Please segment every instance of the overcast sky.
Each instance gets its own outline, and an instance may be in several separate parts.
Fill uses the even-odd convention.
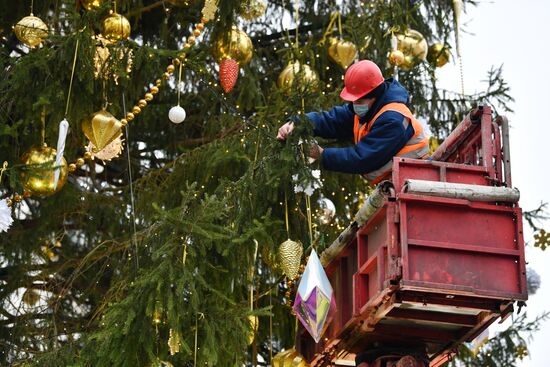
[[[550,0],[496,0],[494,1],[481,1],[478,7],[468,7],[461,20],[466,31],[461,37],[466,93],[480,91],[486,88],[486,72],[493,66],[504,65],[504,77],[511,88],[511,94],[516,99],[512,106],[514,113],[508,115],[511,125],[512,183],[521,190],[521,207],[525,210],[535,209],[541,201],[550,202],[550,163],[548,162],[550,142],[550,117],[546,110],[550,103],[550,73],[547,66],[550,59],[550,52],[547,39],[550,34]],[[536,270],[542,278],[542,284],[537,294],[529,299],[527,311],[530,318],[550,309],[550,249],[544,251],[528,246],[527,255],[528,265]],[[550,322],[546,321],[529,346],[531,357],[517,365],[523,367],[550,367],[550,352],[547,344],[550,339]],[[460,79],[457,65],[450,64],[437,71],[440,85],[448,89],[460,91]],[[532,234],[525,222],[525,239],[528,244],[533,244]],[[550,230],[550,221],[546,221],[545,228]]]

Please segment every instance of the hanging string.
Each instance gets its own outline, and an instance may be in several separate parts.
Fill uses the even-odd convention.
[[[46,110],[46,106],[43,106],[42,112],[41,115],[41,145],[44,146],[45,144],[45,136]]]
[[[184,61],[180,61],[179,68],[178,86],[178,92],[177,101],[177,105],[180,106],[181,87],[182,72],[183,62]]]
[[[308,221],[309,233],[310,239],[310,243],[314,249],[315,249],[313,241],[312,220],[311,202],[311,198],[309,195],[305,194],[306,196],[306,208]]]
[[[195,331],[194,340],[194,362],[193,366],[196,366],[197,364],[197,359],[198,341],[198,324],[199,316],[200,314],[200,319],[202,319],[204,318],[204,314],[199,312],[196,315]]]
[[[296,0],[295,18],[296,26],[296,35],[295,48],[298,49],[299,47],[299,7],[300,3],[299,0]]]
[[[341,17],[341,13],[340,12],[336,12],[337,14],[338,22],[338,26],[340,38],[343,38],[342,23]]]
[[[34,0],[31,0],[30,15],[32,16],[33,14]]]
[[[128,124],[125,127],[126,140],[127,150],[128,174],[129,185],[130,191],[130,196],[131,210],[132,212],[131,216],[132,222],[132,231],[133,229],[132,237],[132,241],[134,245],[135,252],[136,272],[139,268],[138,246],[136,238],[137,234],[136,224],[135,203],[134,193],[133,188],[133,179],[130,152],[130,140]],[[122,99],[124,115],[126,115],[127,111],[126,109],[125,94],[126,93],[122,92]],[[185,254],[183,261],[185,264]]]
[[[67,117],[69,109],[70,99],[72,91],[74,77],[77,58],[79,46],[79,42],[80,40],[81,39],[77,38],[76,42],[74,55],[72,67],[71,76],[68,94],[67,97],[65,113],[65,118]]]
[[[285,222],[287,234],[288,239],[290,240],[289,223],[288,206],[288,204],[287,193],[285,189]]]
[[[334,11],[332,15],[328,25],[323,36],[319,42],[318,44],[322,46],[324,45],[328,36],[332,35],[334,26],[336,20],[340,18],[339,15],[340,14],[338,11]],[[340,30],[340,35],[341,33],[341,22],[339,26]]]
[[[185,266],[187,254],[187,242],[185,242],[184,245],[184,247],[182,259],[182,265]]]

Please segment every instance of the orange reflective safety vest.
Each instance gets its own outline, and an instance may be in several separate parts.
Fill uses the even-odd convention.
[[[383,113],[387,111],[395,111],[400,113],[404,116],[403,125],[406,130],[411,122],[415,133],[400,151],[395,155],[400,157],[415,158],[425,158],[429,152],[429,139],[424,130],[422,125],[414,118],[411,112],[405,104],[394,102],[383,106],[377,113],[368,123],[361,125],[359,120],[359,116],[355,114],[354,127],[354,140],[356,145],[364,137],[368,135],[375,120]],[[372,184],[376,184],[386,178],[391,173],[392,165],[392,159],[380,168],[362,175]]]

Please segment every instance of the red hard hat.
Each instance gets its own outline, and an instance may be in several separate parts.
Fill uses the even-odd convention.
[[[373,62],[369,60],[362,60],[350,66],[345,75],[345,86],[340,95],[343,100],[353,102],[368,94],[384,82],[384,78],[379,67]]]

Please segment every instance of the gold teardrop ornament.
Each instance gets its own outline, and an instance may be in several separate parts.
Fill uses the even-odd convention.
[[[290,279],[294,279],[298,273],[300,265],[303,252],[303,248],[301,243],[293,241],[289,239],[282,243],[279,247],[278,252],[280,265],[285,275]]]
[[[14,27],[14,32],[16,36],[21,42],[30,47],[33,48],[41,44],[48,35],[48,28],[46,24],[39,18],[31,14],[32,15],[22,18]]]
[[[331,60],[340,66],[345,69],[351,65],[357,56],[357,47],[352,42],[339,39],[332,37],[329,40],[330,44],[328,50],[328,55]]]
[[[68,166],[64,157],[59,168],[60,172],[57,189],[54,189],[54,178],[56,155],[56,150],[46,146],[38,148],[32,148],[23,155],[21,159],[24,167],[20,175],[21,184],[25,190],[36,196],[49,196],[60,190],[64,185],[66,181],[68,172]]]
[[[115,117],[105,110],[101,110],[93,114],[82,122],[82,130],[86,136],[95,147],[96,150],[94,154],[102,150],[111,142],[121,135],[122,124]]]

